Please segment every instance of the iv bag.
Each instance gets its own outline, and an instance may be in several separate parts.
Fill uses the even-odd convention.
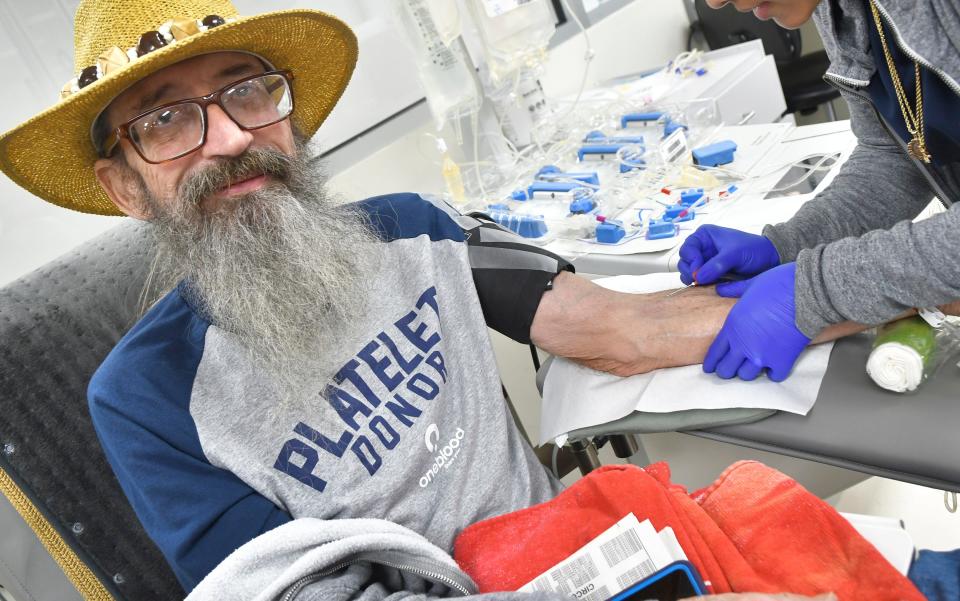
[[[461,26],[460,13],[456,0],[425,0],[432,18],[439,37],[445,45],[450,46],[456,38],[460,36],[462,30]]]
[[[440,34],[431,9],[432,0],[393,0],[401,23],[416,56],[419,77],[425,90],[427,101],[439,129],[445,123],[477,112],[482,102],[480,90],[472,64],[468,60],[461,38],[457,36],[449,46]],[[448,35],[451,31],[450,10],[441,13],[446,22],[444,26]]]
[[[554,19],[547,0],[468,0],[483,45],[491,82],[497,87],[506,79],[512,78],[515,73],[536,68],[544,62],[548,43],[555,30]]]

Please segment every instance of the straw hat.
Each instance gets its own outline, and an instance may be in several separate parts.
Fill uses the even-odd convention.
[[[81,212],[106,215],[121,214],[100,187],[92,167],[98,156],[90,134],[95,117],[122,91],[152,73],[191,56],[220,51],[247,51],[262,57],[278,68],[294,72],[293,91],[296,101],[292,121],[307,137],[313,134],[331,111],[348,83],[357,59],[357,43],[354,34],[341,20],[316,10],[286,10],[242,18],[228,0],[82,0],[74,18],[75,78],[63,87],[60,102],[0,137],[0,169],[26,190],[52,203]]]

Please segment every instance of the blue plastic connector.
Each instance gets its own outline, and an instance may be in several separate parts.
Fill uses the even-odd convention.
[[[517,233],[524,238],[537,238],[541,237],[547,233],[548,229],[543,216],[521,216],[519,227]]]
[[[625,230],[621,223],[611,220],[607,220],[597,224],[596,230],[596,238],[598,243],[607,244],[614,244],[620,241],[626,234]]]
[[[551,165],[547,165],[540,169],[534,178],[551,181],[556,179],[575,180],[599,186],[600,184],[598,175],[596,171],[576,172],[563,172],[558,167]]]
[[[688,206],[680,204],[668,206],[664,213],[663,219],[666,220],[677,223],[689,221],[695,218],[695,210],[688,210]],[[682,217],[679,216],[683,211],[687,211],[687,214]]]
[[[582,187],[582,183],[578,181],[568,182],[570,181],[554,181],[536,180],[528,187],[527,192],[529,198],[542,198],[555,199],[560,196],[566,197],[571,191]]]
[[[698,201],[704,194],[704,188],[691,188],[681,191],[680,204],[685,207],[689,207]]]
[[[596,201],[589,194],[575,194],[574,199],[569,206],[570,213],[575,214],[584,214],[589,213],[595,209],[597,205]]]
[[[582,162],[586,160],[603,160],[616,158],[616,153],[625,144],[586,144],[581,146],[578,152],[578,160]]]
[[[664,113],[659,111],[653,111],[649,112],[637,112],[624,114],[621,118],[621,128],[625,129],[629,127],[630,124],[646,125],[652,122],[655,122],[662,118]]]
[[[619,164],[619,173],[625,173],[634,169],[644,170],[646,167],[646,162],[642,157],[641,153],[637,152],[625,152],[622,157],[622,160]]]
[[[648,225],[646,239],[651,240],[656,240],[670,238],[676,236],[679,230],[678,226],[672,221],[659,219],[657,220],[652,220]]]
[[[558,181],[536,180],[527,188],[528,195],[534,192],[568,192],[574,189],[582,187],[579,181],[570,182],[566,181]]]
[[[593,130],[584,137],[583,143],[602,144],[635,144],[643,146],[645,143],[645,139],[643,135],[608,135],[598,130]]]
[[[499,212],[491,215],[495,222],[521,236],[525,238],[540,238],[549,231],[542,215],[535,216],[529,215],[520,215],[503,212]]]
[[[696,69],[695,73],[698,77],[701,76],[705,75],[707,73],[707,69],[703,67],[699,67],[701,68]]]
[[[522,189],[516,189],[511,194],[511,199],[518,201],[527,201],[530,197],[527,191]]]
[[[695,164],[701,166],[713,167],[731,163],[734,159],[734,154],[737,148],[736,143],[730,140],[725,140],[692,150],[693,159]]]
[[[546,174],[555,173],[561,173],[562,171],[560,168],[554,165],[545,165],[537,172],[536,177]]]
[[[668,117],[664,127],[664,138],[670,135],[678,129],[688,130],[688,127],[686,125],[676,121],[674,121]]]

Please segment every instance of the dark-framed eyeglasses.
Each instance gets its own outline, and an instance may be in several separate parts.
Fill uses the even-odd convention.
[[[105,159],[111,156],[122,139],[127,139],[142,159],[150,164],[159,164],[180,158],[201,148],[206,141],[207,127],[207,108],[211,103],[219,106],[239,128],[249,131],[259,129],[282,121],[292,113],[294,105],[291,83],[293,74],[285,69],[250,76],[230,84],[205,96],[180,100],[153,108],[130,119],[113,130],[104,141],[102,155]]]

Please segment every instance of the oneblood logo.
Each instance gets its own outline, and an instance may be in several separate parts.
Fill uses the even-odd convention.
[[[437,444],[439,441],[439,429],[435,422],[427,427],[424,437],[425,445],[429,452],[434,452],[437,448]]]
[[[425,434],[425,442],[427,449],[431,452],[437,451],[431,466],[419,480],[419,485],[422,489],[428,486],[442,469],[447,469],[455,460],[460,452],[460,445],[466,433],[461,428],[457,428],[453,437],[442,447],[438,448],[439,430],[436,424],[430,424]]]

